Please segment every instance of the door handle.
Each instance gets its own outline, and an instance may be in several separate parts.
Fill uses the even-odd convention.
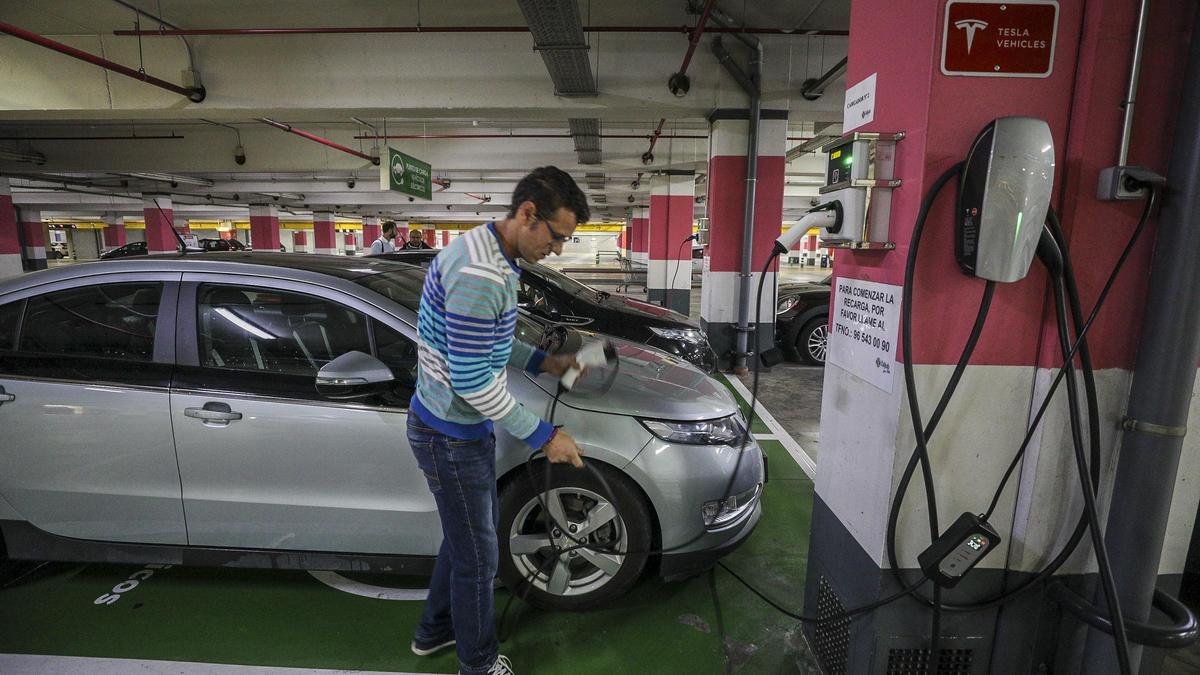
[[[12,394],[6,392],[4,387],[0,385],[0,406],[7,402],[12,402],[16,400],[16,396]]]
[[[201,407],[193,407],[185,408],[184,414],[186,416],[202,420],[206,422],[225,422],[241,420],[243,416],[242,413],[232,411],[229,405],[225,403],[215,402],[210,402]]]

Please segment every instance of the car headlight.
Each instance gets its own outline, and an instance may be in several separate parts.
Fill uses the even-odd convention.
[[[730,445],[741,442],[744,428],[736,414],[725,418],[694,422],[683,422],[641,419],[641,423],[655,436],[665,441],[689,444],[706,445]]]
[[[695,329],[682,329],[668,328],[650,327],[650,330],[656,335],[662,338],[700,344],[707,343],[707,339],[705,335],[702,331]]]
[[[776,313],[777,315],[785,313],[795,307],[799,300],[796,296],[781,298],[777,306]]]

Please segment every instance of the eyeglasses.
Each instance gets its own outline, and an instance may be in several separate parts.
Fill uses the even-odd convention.
[[[552,242],[557,243],[564,243],[571,240],[571,236],[564,236],[559,234],[552,229],[548,220],[535,213],[534,216],[535,220],[543,222],[551,236]]]

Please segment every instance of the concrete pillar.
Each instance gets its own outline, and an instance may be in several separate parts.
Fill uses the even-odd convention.
[[[636,266],[644,268],[648,265],[648,243],[649,207],[634,207],[630,224],[631,236],[630,247],[630,260]]]
[[[447,230],[443,230],[441,233],[441,247],[445,247],[449,245],[450,239],[450,232]]]
[[[298,253],[304,253],[308,252],[308,242],[307,231],[303,230],[295,230],[292,234],[293,252]]]
[[[691,262],[690,241],[683,241],[692,234],[695,182],[694,172],[653,176],[650,183],[651,193],[649,215],[649,263],[647,271],[648,300],[687,315],[690,307],[691,279]]]
[[[314,234],[314,253],[321,254],[333,254],[337,253],[335,242],[335,220],[332,212],[314,212],[313,216]]]
[[[343,245],[346,251],[351,252],[356,251],[359,246],[357,240],[357,235],[353,233],[346,233],[344,236]]]
[[[0,279],[19,274],[23,271],[19,230],[16,213],[13,205],[10,182],[8,178],[0,176]]]
[[[724,361],[736,349],[738,315],[742,302],[740,290],[745,212],[749,115],[745,109],[717,109],[709,117],[711,127],[707,201],[709,224],[708,268],[704,274],[701,293],[701,324],[718,356]],[[787,124],[787,110],[766,109],[761,112],[758,141],[757,181],[750,276],[749,323],[752,327],[758,315],[761,321],[751,339],[748,348],[757,354],[774,346],[774,318],[777,263],[767,272],[760,314],[755,312],[754,302],[763,268],[781,231]]]
[[[173,228],[174,220],[171,196],[162,194],[144,194],[143,199],[143,211],[145,227],[145,239],[148,253],[152,254],[178,251],[179,244]]]
[[[381,237],[380,218],[371,216],[363,216],[362,242],[360,244],[364,254],[369,254],[372,243]]]
[[[278,251],[281,243],[279,220],[277,207],[273,205],[250,205],[250,227],[251,245],[255,251]]]
[[[40,210],[21,208],[19,212],[19,223],[22,242],[23,264],[25,271],[35,271],[47,268],[46,245],[46,229],[42,222]]]
[[[114,214],[108,214],[103,217],[106,226],[103,232],[104,240],[104,246],[108,248],[117,248],[123,246],[127,243],[126,232],[123,218]]]
[[[174,215],[173,218],[173,225],[176,231],[181,235],[190,234],[190,227],[188,218],[185,216]]]
[[[874,282],[899,298],[915,217],[931,184],[954,163],[965,158],[978,132],[995,117],[1019,115],[1046,119],[1053,135],[1056,169],[1052,204],[1062,217],[1086,315],[1112,268],[1144,204],[1095,200],[1098,170],[1116,162],[1122,118],[1120,112],[1133,46],[1137,4],[1100,0],[1085,4],[1059,3],[1051,74],[1046,77],[951,77],[941,73],[943,39],[966,41],[967,31],[946,24],[946,3],[853,3],[851,11],[848,87],[876,76],[874,120],[856,131],[907,132],[896,148],[896,171],[904,186],[893,193],[889,230],[896,252],[837,251],[831,307],[837,312],[848,284]],[[915,444],[899,353],[877,365],[835,355],[851,339],[833,332],[825,375],[805,603],[807,613],[833,601],[851,609],[895,592],[886,538],[889,508]],[[929,446],[941,532],[961,514],[984,511],[1062,361],[1046,272],[1036,260],[1026,279],[997,286],[986,327],[949,408]],[[990,520],[1003,542],[941,600],[955,604],[989,597],[1029,580],[1062,550],[1082,510],[1081,487],[1075,471],[1066,398],[1061,388]],[[921,411],[927,421],[972,329],[985,282],[964,276],[954,261],[954,184],[945,188],[929,214],[914,275],[912,362]],[[942,614],[941,648],[971,650],[976,667],[995,673],[1040,672],[1079,673],[1086,628],[1038,591],[996,610]],[[1133,369],[1156,229],[1152,219],[1089,333],[1099,396],[1101,442],[1100,520],[1104,523],[1112,461]],[[1154,101],[1137,107],[1128,163],[1166,173],[1190,30],[1195,4],[1181,0],[1152,3],[1138,101]],[[882,672],[892,649],[921,650],[929,645],[931,611],[904,599],[850,622],[844,672]],[[1176,483],[1158,486],[1175,494],[1160,569],[1160,588],[1177,590],[1200,497],[1200,438],[1187,434]],[[897,565],[909,581],[918,578],[916,557],[930,542],[924,487],[918,470],[897,521]],[[1096,561],[1087,537],[1057,575],[1056,580],[1079,588],[1096,582]],[[1003,21],[989,19],[990,27],[975,29],[974,44],[997,40]],[[1159,673],[1152,649],[1144,652],[1139,673]],[[856,374],[887,366],[893,376],[874,382]],[[1095,652],[1114,649],[1107,639],[1093,645]],[[1191,402],[1193,419],[1200,410],[1200,396]],[[829,646],[816,649],[829,666]],[[1114,560],[1128,552],[1108,551]]]

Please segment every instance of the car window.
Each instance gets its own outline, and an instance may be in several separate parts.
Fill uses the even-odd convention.
[[[157,316],[162,292],[162,283],[154,282],[91,285],[48,294],[28,299],[18,350],[37,353],[96,357],[140,361],[152,361]]]
[[[21,301],[0,305],[0,350],[8,351],[15,348],[17,326],[23,305]]]
[[[305,294],[243,286],[203,284],[198,292],[198,343],[200,362],[203,367],[313,376],[328,362],[350,351],[370,352],[367,321],[364,315],[330,301]]]
[[[403,269],[377,273],[355,278],[354,282],[372,290],[413,311],[418,311],[423,287],[426,270],[418,267],[408,267]]]
[[[544,265],[520,261],[518,265],[564,292],[573,295],[584,293],[592,295],[597,294],[597,290],[573,279],[559,271]]]
[[[400,386],[409,396],[415,389],[417,374],[417,365],[418,353],[416,344],[399,332],[380,322],[374,320],[373,325],[376,349],[376,357],[389,367]]]

